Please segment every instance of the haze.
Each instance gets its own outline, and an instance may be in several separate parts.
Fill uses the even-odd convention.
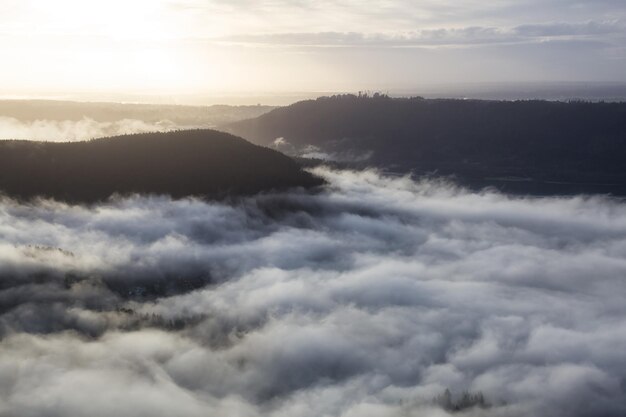
[[[626,82],[626,10],[622,0],[509,0],[494,2],[479,0],[390,0],[379,2],[344,0],[306,2],[297,0],[252,1],[190,0],[77,1],[3,0],[0,4],[0,47],[4,53],[0,73],[5,95],[34,96],[58,93],[90,93],[92,98],[105,98],[112,94],[188,95],[193,94],[220,95],[267,92],[279,93],[292,92],[354,91],[364,89],[399,91],[453,83],[515,82]]]

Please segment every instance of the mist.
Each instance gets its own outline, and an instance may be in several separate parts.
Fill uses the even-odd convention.
[[[0,204],[0,273],[4,278],[0,294],[0,415],[40,416],[182,415],[275,416],[444,416],[449,414],[432,401],[448,387],[455,397],[465,390],[483,393],[490,407],[466,409],[456,415],[507,416],[617,416],[626,413],[626,310],[623,299],[626,283],[626,204],[603,197],[545,198],[512,197],[488,191],[474,194],[448,183],[386,177],[374,171],[354,172],[319,168],[314,171],[330,183],[321,193],[295,191],[215,202],[141,195],[90,206],[72,206],[46,200],[23,205],[5,197]]]
[[[80,120],[51,120],[41,119],[33,121],[25,121],[10,117],[0,117],[0,139],[13,139],[61,142],[82,141],[101,137],[158,131],[162,132],[175,130],[183,128],[168,120],[163,120],[156,122],[151,122],[135,119],[123,119],[115,121],[98,121],[85,117]]]

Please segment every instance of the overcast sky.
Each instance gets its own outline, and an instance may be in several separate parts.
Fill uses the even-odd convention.
[[[371,1],[343,0],[93,0],[1,0],[0,5],[0,46],[3,55],[0,78],[7,94],[34,94],[47,92],[94,91],[107,93],[140,92],[167,94],[310,91],[354,91],[362,89],[399,90],[448,83],[561,81],[626,81],[626,7],[623,0],[393,0]]]

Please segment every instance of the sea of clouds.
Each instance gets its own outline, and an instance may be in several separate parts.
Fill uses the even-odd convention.
[[[143,196],[113,200],[93,206],[70,206],[50,201],[23,203],[2,199],[0,209],[0,416],[257,416],[430,417],[452,415],[432,401],[448,387],[456,398],[465,390],[482,392],[490,406],[453,413],[468,416],[624,416],[626,407],[626,204],[606,198],[514,198],[493,192],[473,193],[445,183],[386,177],[374,172],[335,171],[321,168],[314,171],[330,183],[320,192],[291,191],[223,202]]]

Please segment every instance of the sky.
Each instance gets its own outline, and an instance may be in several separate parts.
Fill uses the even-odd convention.
[[[177,94],[236,94],[266,92],[379,90],[396,91],[435,85],[462,83],[555,82],[626,82],[626,7],[623,0],[387,0],[375,1],[337,0],[106,0],[0,0],[0,46],[3,56],[0,77],[5,95],[75,92]]]

